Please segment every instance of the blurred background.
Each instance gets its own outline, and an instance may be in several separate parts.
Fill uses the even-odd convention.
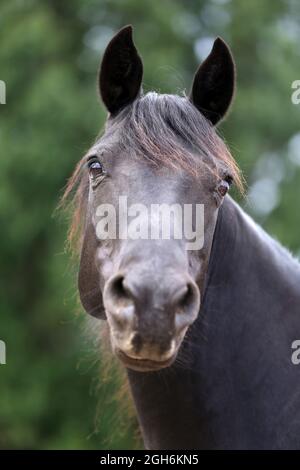
[[[100,359],[82,333],[83,314],[79,315],[76,297],[76,271],[65,248],[67,219],[53,215],[65,184],[76,163],[91,144],[105,120],[105,112],[96,95],[96,74],[101,56],[108,41],[119,28],[129,23],[134,25],[135,41],[145,62],[144,89],[176,94],[189,87],[196,68],[209,52],[214,38],[219,35],[229,43],[236,61],[238,76],[236,99],[230,116],[219,128],[243,171],[248,184],[246,197],[240,201],[247,211],[272,234],[299,256],[300,250],[300,105],[291,104],[292,82],[300,78],[300,3],[296,0],[163,0],[4,0],[0,2],[0,80],[5,81],[7,89],[6,104],[0,106],[0,212],[1,230],[0,261],[2,270],[0,288],[0,338],[7,344],[7,365],[0,365],[0,448],[73,449],[137,448],[142,445],[135,435],[135,422],[126,427],[127,418],[117,407],[113,392],[119,387],[113,372],[104,381]]]

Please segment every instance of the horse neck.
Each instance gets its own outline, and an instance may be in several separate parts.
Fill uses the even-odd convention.
[[[269,420],[263,405],[266,400],[267,387],[276,386],[281,369],[286,375],[290,362],[290,347],[296,331],[300,332],[298,316],[300,272],[299,266],[286,251],[260,229],[230,198],[226,199],[219,213],[209,265],[205,292],[199,317],[189,331],[178,355],[178,359],[172,367],[158,372],[146,373],[127,371],[146,446],[152,448],[217,448],[220,441],[225,448],[227,436],[241,441],[245,422],[250,426],[254,415],[245,416],[252,406],[241,406],[246,395],[255,397],[255,406],[261,414],[261,433],[264,429],[264,419]],[[255,448],[255,440],[262,437],[258,432],[251,438]],[[289,314],[283,322],[283,313],[289,308]]]

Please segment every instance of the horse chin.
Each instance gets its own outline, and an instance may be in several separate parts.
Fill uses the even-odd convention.
[[[165,360],[159,361],[146,358],[133,358],[129,356],[119,349],[115,349],[115,353],[118,358],[126,368],[134,370],[140,372],[146,372],[157,371],[161,369],[166,368],[172,365],[176,358],[177,352],[169,358]]]

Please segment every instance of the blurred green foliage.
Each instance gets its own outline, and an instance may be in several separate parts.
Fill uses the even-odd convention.
[[[117,29],[130,22],[135,28],[135,39],[145,64],[144,89],[173,93],[189,88],[195,68],[209,50],[213,39],[220,34],[230,45],[237,63],[238,81],[236,99],[230,117],[220,128],[248,180],[248,196],[242,203],[264,227],[296,253],[300,253],[300,133],[300,107],[291,103],[291,83],[300,77],[300,3],[296,0],[188,0],[142,0],[2,0],[0,4],[0,79],[5,81],[7,88],[7,105],[0,105],[0,209],[1,231],[0,258],[2,270],[0,290],[0,338],[7,343],[7,365],[0,367],[0,448],[52,448],[69,449],[132,448],[135,444],[132,427],[123,432],[122,417],[116,413],[116,402],[107,399],[118,386],[114,380],[97,386],[99,367],[81,331],[82,317],[76,316],[76,277],[64,248],[67,223],[53,215],[64,186],[76,163],[94,139],[105,120],[105,111],[96,97],[96,73],[101,55],[108,41]],[[102,416],[95,424],[97,408]]]

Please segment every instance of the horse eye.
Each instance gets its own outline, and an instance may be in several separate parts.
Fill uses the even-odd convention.
[[[99,160],[95,158],[96,159],[91,159],[88,163],[88,167],[92,175],[96,176],[102,174],[103,172],[103,167]]]
[[[218,191],[221,196],[224,197],[227,193],[229,191],[231,184],[232,186],[233,181],[232,177],[228,175],[228,176],[225,177],[224,180],[221,181],[218,187]]]
[[[224,179],[224,181],[226,181],[228,183],[229,187],[233,184],[233,177],[230,175],[226,175]]]

